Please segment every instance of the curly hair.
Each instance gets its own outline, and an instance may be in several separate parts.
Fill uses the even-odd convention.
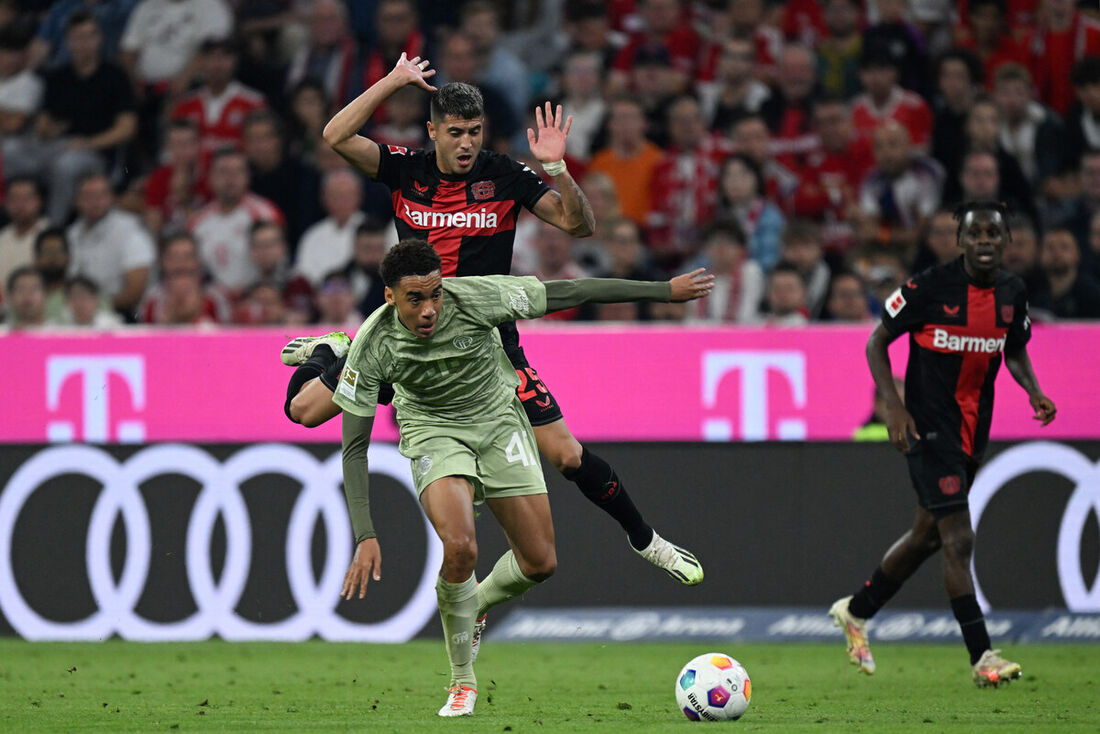
[[[425,240],[407,239],[399,242],[385,255],[380,267],[380,274],[385,285],[394,289],[403,277],[410,276],[424,276],[441,269],[441,260],[437,252]]]

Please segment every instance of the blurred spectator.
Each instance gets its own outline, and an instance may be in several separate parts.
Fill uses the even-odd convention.
[[[249,254],[258,275],[257,281],[271,284],[280,290],[290,320],[294,323],[306,324],[312,320],[314,303],[314,289],[306,278],[294,272],[291,267],[287,241],[284,229],[280,224],[270,221],[257,221],[252,226],[249,238]]]
[[[371,139],[377,142],[393,145],[398,145],[411,149],[420,149],[426,147],[427,141],[424,105],[425,99],[423,91],[414,86],[405,86],[397,90],[386,99],[382,106],[385,122],[376,125],[372,128]],[[576,118],[569,137],[570,142],[576,129]]]
[[[667,118],[667,110],[680,92],[679,77],[672,67],[668,52],[661,46],[651,47],[647,46],[641,48],[635,53],[628,93],[641,104],[646,118],[646,136],[659,147],[665,147],[669,144]]]
[[[252,192],[272,202],[285,216],[288,237],[291,243],[297,243],[307,227],[321,219],[325,215],[320,203],[320,178],[315,169],[302,163],[300,157],[288,152],[281,120],[267,108],[250,113],[243,125],[243,149],[248,162]]]
[[[746,155],[758,165],[764,174],[766,197],[783,210],[789,209],[793,198],[801,182],[792,170],[774,158],[772,151],[771,135],[762,117],[754,115],[743,118],[733,124],[731,134],[734,150]]]
[[[38,111],[43,98],[43,84],[40,78],[28,68],[26,51],[30,41],[30,34],[13,27],[0,29],[0,136],[12,136],[19,135],[25,131],[29,122]]]
[[[517,119],[524,119],[530,95],[530,82],[526,66],[522,60],[500,42],[501,21],[499,4],[490,0],[469,0],[462,5],[460,30],[471,40],[480,71],[477,76],[478,86],[486,84],[500,90],[508,100]]]
[[[961,253],[957,243],[957,225],[952,208],[941,208],[933,214],[928,224],[926,234],[921,244],[912,268],[914,272],[920,272],[933,266],[950,262],[958,258]],[[1006,262],[1008,247],[1006,246]],[[1015,237],[1015,229],[1012,236]]]
[[[1024,281],[1029,297],[1045,288],[1045,279],[1039,264],[1039,242],[1034,223],[1024,215],[1010,214],[1008,222],[1012,237],[1005,243],[1002,264],[1005,269],[1018,276]]]
[[[1089,274],[1079,269],[1081,254],[1072,232],[1063,228],[1056,228],[1047,232],[1043,239],[1040,256],[1040,263],[1046,279],[1046,286],[1032,296],[1031,301],[1037,313],[1045,311],[1059,319],[1091,319],[1100,318],[1100,283]]]
[[[1065,114],[1066,132],[1066,158],[1074,167],[1086,151],[1100,149],[1100,57],[1091,56],[1083,59],[1073,66],[1071,79],[1077,100]]]
[[[862,240],[886,246],[902,254],[906,261],[911,261],[917,245],[917,234],[922,231],[927,220],[939,206],[944,177],[943,169],[935,160],[913,151],[906,128],[893,120],[882,125],[874,132],[873,140],[876,165],[870,172],[861,186],[859,197],[862,220],[860,226]]]
[[[186,119],[194,121],[199,127],[202,152],[208,156],[224,146],[240,147],[244,121],[250,113],[264,106],[265,102],[260,93],[245,86],[235,79],[239,51],[235,42],[229,38],[209,38],[201,44],[198,60],[198,68],[204,84],[177,103],[171,113],[172,119]]]
[[[730,37],[751,38],[755,49],[756,72],[761,80],[769,83],[774,80],[776,67],[783,45],[783,39],[781,30],[767,20],[764,0],[729,0]]]
[[[902,87],[919,95],[925,95],[928,91],[926,70],[928,65],[927,51],[918,29],[907,21],[907,0],[876,0],[878,16],[863,32],[863,53],[873,58],[886,54],[892,61],[897,73],[897,81]]]
[[[1086,265],[1087,269],[1094,278],[1100,281],[1100,212],[1095,212],[1090,220],[1090,224],[1088,238],[1088,258],[1083,261]]]
[[[1066,167],[1065,141],[1066,131],[1061,120],[1053,111],[1033,99],[1033,85],[1030,72],[1021,64],[1005,63],[997,69],[993,82],[993,98],[999,110],[1001,122],[998,139],[1001,147],[1016,160],[1034,192],[1061,193],[1047,185],[1054,179],[1063,175]]]
[[[765,275],[759,264],[748,256],[744,233],[736,221],[720,220],[710,226],[704,235],[702,252],[699,257],[689,265],[689,269],[704,267],[715,276],[714,289],[709,297],[685,304],[686,318],[692,322],[753,324],[758,322],[765,289]]]
[[[14,329],[36,328],[46,325],[45,307],[46,293],[41,274],[32,266],[22,266],[9,273],[6,283],[6,290],[8,294],[7,325]]]
[[[834,275],[829,286],[829,291],[825,309],[829,320],[833,322],[858,323],[871,321],[872,317],[868,304],[868,294],[862,278],[857,273],[850,271],[842,271]]]
[[[606,225],[607,236],[604,245],[607,255],[608,266],[594,270],[594,277],[616,278],[649,281],[667,280],[667,275],[651,263],[638,227],[633,221],[625,218],[616,218],[608,221]],[[648,303],[639,303],[631,318],[649,321],[651,311]],[[593,318],[592,309],[582,308],[582,315],[586,318]],[[604,320],[600,312],[594,317]],[[616,316],[616,320],[625,320]],[[618,316],[624,316],[621,311]]]
[[[538,263],[533,275],[542,281],[573,279],[590,275],[576,262],[572,253],[573,240],[569,234],[546,222],[540,222],[535,236],[535,248],[538,255]],[[561,310],[549,315],[553,320],[574,320],[578,318],[579,308]]]
[[[724,162],[720,172],[718,217],[735,220],[741,228],[748,243],[749,256],[766,271],[770,270],[779,259],[784,218],[778,208],[765,197],[763,173],[757,163],[744,153],[730,155]]]
[[[280,40],[293,35],[291,29],[297,27],[292,6],[297,0],[232,0],[236,9],[237,31],[240,41],[240,54],[236,76],[241,83],[260,92],[269,105],[284,115],[288,109],[286,82],[289,54],[283,52],[280,46]]]
[[[652,181],[663,154],[659,148],[645,138],[645,128],[646,122],[642,106],[638,101],[629,97],[617,97],[610,104],[610,113],[608,125],[609,146],[593,155],[588,171],[603,173],[614,181],[622,213],[642,226],[651,207]]]
[[[953,49],[938,57],[934,72],[937,88],[934,102],[935,110],[932,136],[931,155],[946,165],[960,160],[966,148],[966,138],[959,132],[965,128],[967,116],[978,91],[983,72],[980,62],[971,52],[960,49]]]
[[[995,74],[999,67],[1007,63],[1028,64],[1028,52],[1026,46],[1018,39],[1013,36],[1006,20],[1006,0],[969,0],[966,14],[959,14],[964,23],[956,31],[956,46],[975,52],[984,67],[984,75],[987,85],[991,85]]]
[[[805,284],[796,267],[791,263],[779,262],[767,276],[766,297],[767,311],[763,318],[763,323],[769,326],[787,327],[808,325],[809,321],[807,314]]]
[[[1039,23],[1025,40],[1030,56],[1030,65],[1040,101],[1052,108],[1060,115],[1066,115],[1075,100],[1071,79],[1071,71],[1075,63],[1087,56],[1100,56],[1100,21],[1078,12],[1073,0],[1044,0],[1039,7]]]
[[[80,11],[69,15],[64,41],[71,54],[71,62],[53,69],[46,74],[43,107],[35,122],[33,134],[7,138],[2,142],[5,176],[48,174],[50,183],[47,215],[54,224],[61,225],[68,220],[76,181],[85,173],[95,170],[114,170],[121,165],[123,146],[134,137],[137,127],[132,91],[126,74],[114,64],[103,60],[101,53],[102,35],[99,25],[91,13]]]
[[[483,96],[486,123],[484,129],[485,147],[506,154],[513,139],[520,127],[521,118],[516,115],[509,100],[502,91],[495,86],[478,81],[478,60],[473,42],[467,35],[457,32],[448,36],[442,43],[438,74],[430,80],[432,85],[438,87],[450,82],[464,82],[477,85]]]
[[[245,292],[238,306],[235,310],[234,321],[239,324],[258,325],[287,325],[287,310],[278,287],[274,284],[261,281],[250,286]]]
[[[984,201],[999,200],[1000,182],[1000,175],[996,156],[991,153],[979,150],[973,150],[964,155],[963,162],[959,175],[960,194],[957,202],[948,203],[960,203],[964,201]]]
[[[6,283],[8,276],[15,268],[32,263],[34,258],[34,243],[39,233],[46,229],[49,223],[42,215],[43,202],[39,185],[34,178],[14,178],[8,182],[3,204],[9,223],[0,230],[0,284]],[[0,290],[0,302],[4,301],[4,292]]]
[[[1100,150],[1087,150],[1081,157],[1078,179],[1078,195],[1064,200],[1056,207],[1052,208],[1048,215],[1047,224],[1062,226],[1072,231],[1084,255],[1089,237],[1090,222],[1095,214],[1100,211]]]
[[[619,34],[611,29],[606,3],[601,0],[565,0],[565,29],[569,38],[569,50],[574,51],[585,51],[597,53],[601,60],[601,68],[606,69],[610,68],[619,49],[615,42]]]
[[[874,155],[868,138],[855,134],[848,105],[840,98],[825,96],[815,100],[813,107],[813,124],[821,144],[819,149],[808,156],[805,165],[797,172],[799,184],[793,198],[792,209],[795,215],[813,220],[821,226],[822,245],[834,256],[844,253],[856,243],[851,214],[857,203],[857,193],[863,180],[874,164]]]
[[[898,84],[898,69],[896,60],[889,54],[879,50],[869,49],[865,46],[860,68],[860,79],[866,91],[852,102],[852,115],[854,127],[862,134],[870,135],[885,122],[894,121],[905,127],[914,146],[924,150],[929,146],[932,130],[932,115],[928,106],[920,96]]]
[[[316,293],[315,302],[318,315],[316,323],[349,331],[356,331],[366,317],[357,309],[355,295],[346,273],[341,270],[331,272],[324,276]]]
[[[315,79],[305,79],[297,84],[290,92],[291,124],[291,135],[290,154],[299,156],[304,163],[315,166],[319,149],[328,147],[322,140],[322,132],[330,117],[329,111],[330,105],[322,84]]]
[[[609,82],[611,89],[617,92],[624,91],[628,85],[628,79],[639,60],[639,50],[659,48],[666,53],[674,80],[672,92],[686,92],[690,80],[696,77],[701,39],[690,25],[685,23],[679,0],[639,0],[637,6],[642,28],[631,35],[627,43],[615,57]]]
[[[188,90],[197,68],[196,53],[204,39],[229,37],[233,30],[233,16],[225,0],[141,0],[131,14],[121,40],[120,64],[126,69],[139,99],[140,134],[137,142],[145,146],[146,159],[154,161],[159,144],[159,124],[165,99],[176,99]]]
[[[109,329],[119,326],[124,322],[101,300],[96,283],[89,278],[78,275],[66,281],[64,289],[66,301],[67,325],[86,327],[97,329]]]
[[[148,292],[139,309],[139,320],[144,323],[155,324],[208,324],[229,322],[230,305],[222,292],[216,287],[207,285],[199,255],[198,242],[188,233],[175,233],[162,240],[160,250],[158,281]]]
[[[408,58],[427,57],[425,38],[418,28],[417,5],[411,0],[377,0],[374,12],[374,42],[366,52],[361,87],[365,90],[384,77],[395,65],[401,54],[405,53]],[[377,110],[372,117],[372,121],[386,121],[388,117],[384,110]]]
[[[577,51],[566,59],[562,76],[562,105],[564,115],[574,117],[567,141],[566,153],[585,162],[592,153],[591,144],[602,126],[608,107],[600,91],[601,71],[599,54],[589,51]]]
[[[870,286],[873,304],[879,309],[886,301],[890,294],[902,285],[909,277],[905,259],[896,251],[885,249],[874,249],[865,253],[864,257],[857,263],[865,280]]]
[[[573,252],[576,259],[587,271],[602,271],[610,267],[610,257],[607,251],[607,243],[611,237],[611,226],[623,217],[619,204],[614,182],[605,173],[585,173],[581,186],[587,197],[592,208],[595,219],[595,233],[591,236],[576,240],[573,247]],[[535,266],[529,263],[535,259],[533,255],[533,245],[528,242],[523,245],[529,251],[522,254],[513,249],[514,272],[531,272]],[[528,241],[533,240],[534,218],[524,217],[517,228],[517,248],[519,244],[520,232],[528,230],[533,234],[527,237]],[[518,271],[516,264],[522,261],[523,265]]]
[[[284,216],[272,202],[250,191],[250,177],[244,153],[232,148],[224,148],[215,153],[211,162],[209,179],[213,199],[195,215],[188,227],[198,242],[200,257],[204,266],[213,276],[217,284],[233,294],[254,282],[257,273],[249,255],[248,235],[254,222],[262,220],[284,223]]]
[[[181,119],[171,121],[168,127],[164,151],[165,163],[153,170],[146,182],[144,198],[144,222],[151,233],[158,236],[164,227],[181,229],[195,212],[211,197],[204,163],[200,151],[200,139],[198,125],[192,120]]]
[[[90,14],[105,34],[103,40],[103,58],[114,59],[129,16],[139,0],[58,0],[51,3],[49,9],[38,28],[38,32],[30,50],[31,66],[52,68],[69,63],[72,57],[72,51],[65,42],[72,16],[76,14]]]
[[[707,127],[714,133],[725,134],[733,123],[745,116],[758,114],[763,104],[771,96],[771,90],[767,85],[752,76],[755,55],[753,44],[748,38],[728,38],[722,43],[717,61],[715,80],[698,84]]]
[[[41,274],[46,291],[45,310],[47,320],[53,323],[59,323],[63,318],[65,305],[64,285],[71,261],[69,245],[64,229],[59,228],[49,228],[39,233],[34,244],[34,267]]]
[[[864,424],[853,433],[852,441],[868,442],[889,441],[890,437],[887,422],[887,407],[885,399],[876,387],[873,396],[873,407],[871,415]],[[903,378],[894,376],[894,386],[904,405],[905,387],[905,382]]]
[[[696,250],[699,225],[713,219],[717,204],[718,174],[722,160],[730,152],[727,144],[706,132],[699,103],[691,96],[682,96],[671,105],[668,112],[671,145],[654,171],[651,196],[651,207],[647,218],[648,240],[658,264],[670,270]]]
[[[363,89],[356,71],[358,52],[355,41],[351,36],[347,16],[347,6],[339,0],[315,0],[308,7],[308,42],[298,50],[291,60],[287,74],[287,88],[291,89],[306,77],[321,80],[328,98],[334,109],[340,109]]]
[[[777,67],[777,83],[775,91],[761,106],[761,116],[765,119],[772,134],[772,153],[779,161],[792,168],[800,165],[808,154],[816,150],[820,144],[811,124],[811,100],[815,92],[816,59],[812,49],[796,45],[789,45],[783,49]]]
[[[823,19],[827,33],[817,43],[818,75],[824,92],[848,99],[855,96],[862,89],[858,71],[862,48],[862,36],[860,29],[861,3],[857,0],[823,0]]]
[[[385,286],[380,277],[380,265],[387,250],[386,239],[390,228],[378,220],[366,219],[356,230],[353,248],[353,256],[345,271],[357,304],[358,311],[368,317],[372,312],[385,303]]]
[[[131,315],[143,296],[156,255],[153,241],[138,217],[115,206],[115,199],[109,179],[102,172],[87,175],[78,182],[75,202],[78,216],[67,232],[71,256],[69,276],[83,275],[95,282],[102,296],[120,313]]]
[[[358,209],[362,203],[362,186],[359,178],[352,170],[342,170],[327,174],[322,185],[322,204],[327,216],[307,229],[300,240],[295,263],[296,271],[308,279],[314,287],[319,287],[323,278],[330,272],[344,268],[352,258],[355,233],[366,216]]]
[[[789,220],[784,228],[782,238],[781,260],[794,265],[806,286],[806,301],[807,315],[814,320],[819,318],[825,305],[831,278],[831,272],[823,257],[824,253],[818,228],[811,222],[804,220]]]
[[[999,109],[989,97],[981,96],[974,100],[968,113],[965,129],[966,137],[965,153],[982,152],[992,154],[996,160],[999,181],[997,198],[1003,200],[1012,208],[1022,209],[1033,218],[1038,217],[1032,190],[1019,164],[1000,144],[999,135],[1001,123]],[[961,176],[965,157],[956,161],[946,160],[942,161],[947,173],[942,200],[949,203],[961,202],[964,198],[961,189]]]

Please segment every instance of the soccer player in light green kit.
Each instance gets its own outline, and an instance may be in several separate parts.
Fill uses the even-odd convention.
[[[541,282],[532,277],[497,276],[442,278],[439,255],[425,241],[407,240],[395,245],[380,267],[387,304],[373,313],[357,332],[325,420],[342,410],[345,486],[357,546],[341,592],[345,598],[363,597],[369,580],[380,578],[381,551],[370,520],[366,454],[380,382],[394,384],[401,453],[410,459],[414,482],[425,512],[443,544],[444,557],[436,589],[451,670],[449,697],[439,716],[472,715],[477,693],[472,642],[477,612],[516,597],[554,573],[556,561],[551,513],[533,432],[516,393],[518,379],[502,347],[496,327],[501,322],[530,318],[592,302],[662,301],[682,302],[704,297],[712,290],[713,277],[698,269],[663,283],[600,279]],[[479,585],[473,574],[477,558],[473,503],[485,501],[508,536],[510,548]]]

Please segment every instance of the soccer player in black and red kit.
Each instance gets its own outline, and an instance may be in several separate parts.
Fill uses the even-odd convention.
[[[1055,418],[1055,404],[1041,391],[1026,349],[1030,334],[1027,295],[1021,278],[1001,269],[1002,252],[1010,236],[1004,206],[991,202],[969,202],[957,209],[957,241],[963,255],[954,261],[922,272],[897,290],[885,301],[883,319],[868,339],[867,358],[878,392],[886,398],[888,436],[898,450],[905,452],[919,505],[913,526],[891,546],[872,575],[854,595],[838,600],[830,610],[836,624],[845,630],[850,660],[864,673],[874,673],[875,664],[868,647],[865,623],[891,598],[922,563],[942,548],[945,587],[969,654],[975,684],[996,686],[1020,675],[1020,666],[993,651],[983,616],[975,595],[970,569],[974,536],[968,509],[968,493],[988,441],[992,414],[995,378],[1003,359],[1012,377],[1026,391],[1035,419],[1045,426]],[[895,389],[887,347],[905,331],[910,335],[904,404]]]
[[[552,178],[558,190],[551,189],[533,170],[505,155],[483,150],[484,113],[480,91],[465,83],[450,83],[437,90],[426,81],[435,73],[420,57],[409,59],[403,54],[391,72],[334,116],[324,130],[325,140],[356,168],[391,188],[398,237],[428,240],[442,258],[444,277],[510,273],[516,221],[521,207],[576,237],[590,236],[595,219],[587,199],[562,162],[571,118],[565,121],[560,108],[536,109],[537,131],[527,130],[531,152]],[[576,483],[586,497],[621,523],[634,550],[683,584],[700,583],[704,575],[695,555],[659,537],[637,511],[611,465],[581,445],[571,434],[554,397],[525,358],[514,322],[500,326],[502,343],[521,381],[518,390],[541,451],[565,477]],[[345,335],[293,339],[284,351],[283,361],[298,367],[288,387],[286,414],[303,425],[316,425],[329,414],[343,361]],[[408,84],[433,92],[428,133],[436,148],[431,152],[376,143],[358,133],[384,99]],[[365,564],[377,563],[377,543],[360,548]]]

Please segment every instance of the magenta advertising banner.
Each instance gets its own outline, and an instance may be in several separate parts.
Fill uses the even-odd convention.
[[[871,413],[872,385],[863,354],[868,327],[816,327],[789,330],[740,328],[549,326],[521,325],[522,341],[530,361],[561,403],[572,432],[583,440],[616,442],[671,441],[847,440]],[[277,359],[282,346],[292,334],[279,329],[175,330],[136,329],[109,333],[63,332],[7,333],[0,340],[10,365],[5,371],[5,408],[0,424],[0,442],[86,442],[97,443],[309,441],[339,441],[338,421],[309,430],[288,422],[282,411],[289,369]],[[1029,351],[1043,387],[1059,406],[1058,420],[1040,432],[1024,395],[1002,368],[991,437],[1002,440],[1040,437],[1055,439],[1100,438],[1100,325],[1036,325]],[[383,408],[375,422],[374,440],[392,441],[398,438],[389,409]],[[904,373],[907,342],[900,338],[891,350],[896,374]]]

